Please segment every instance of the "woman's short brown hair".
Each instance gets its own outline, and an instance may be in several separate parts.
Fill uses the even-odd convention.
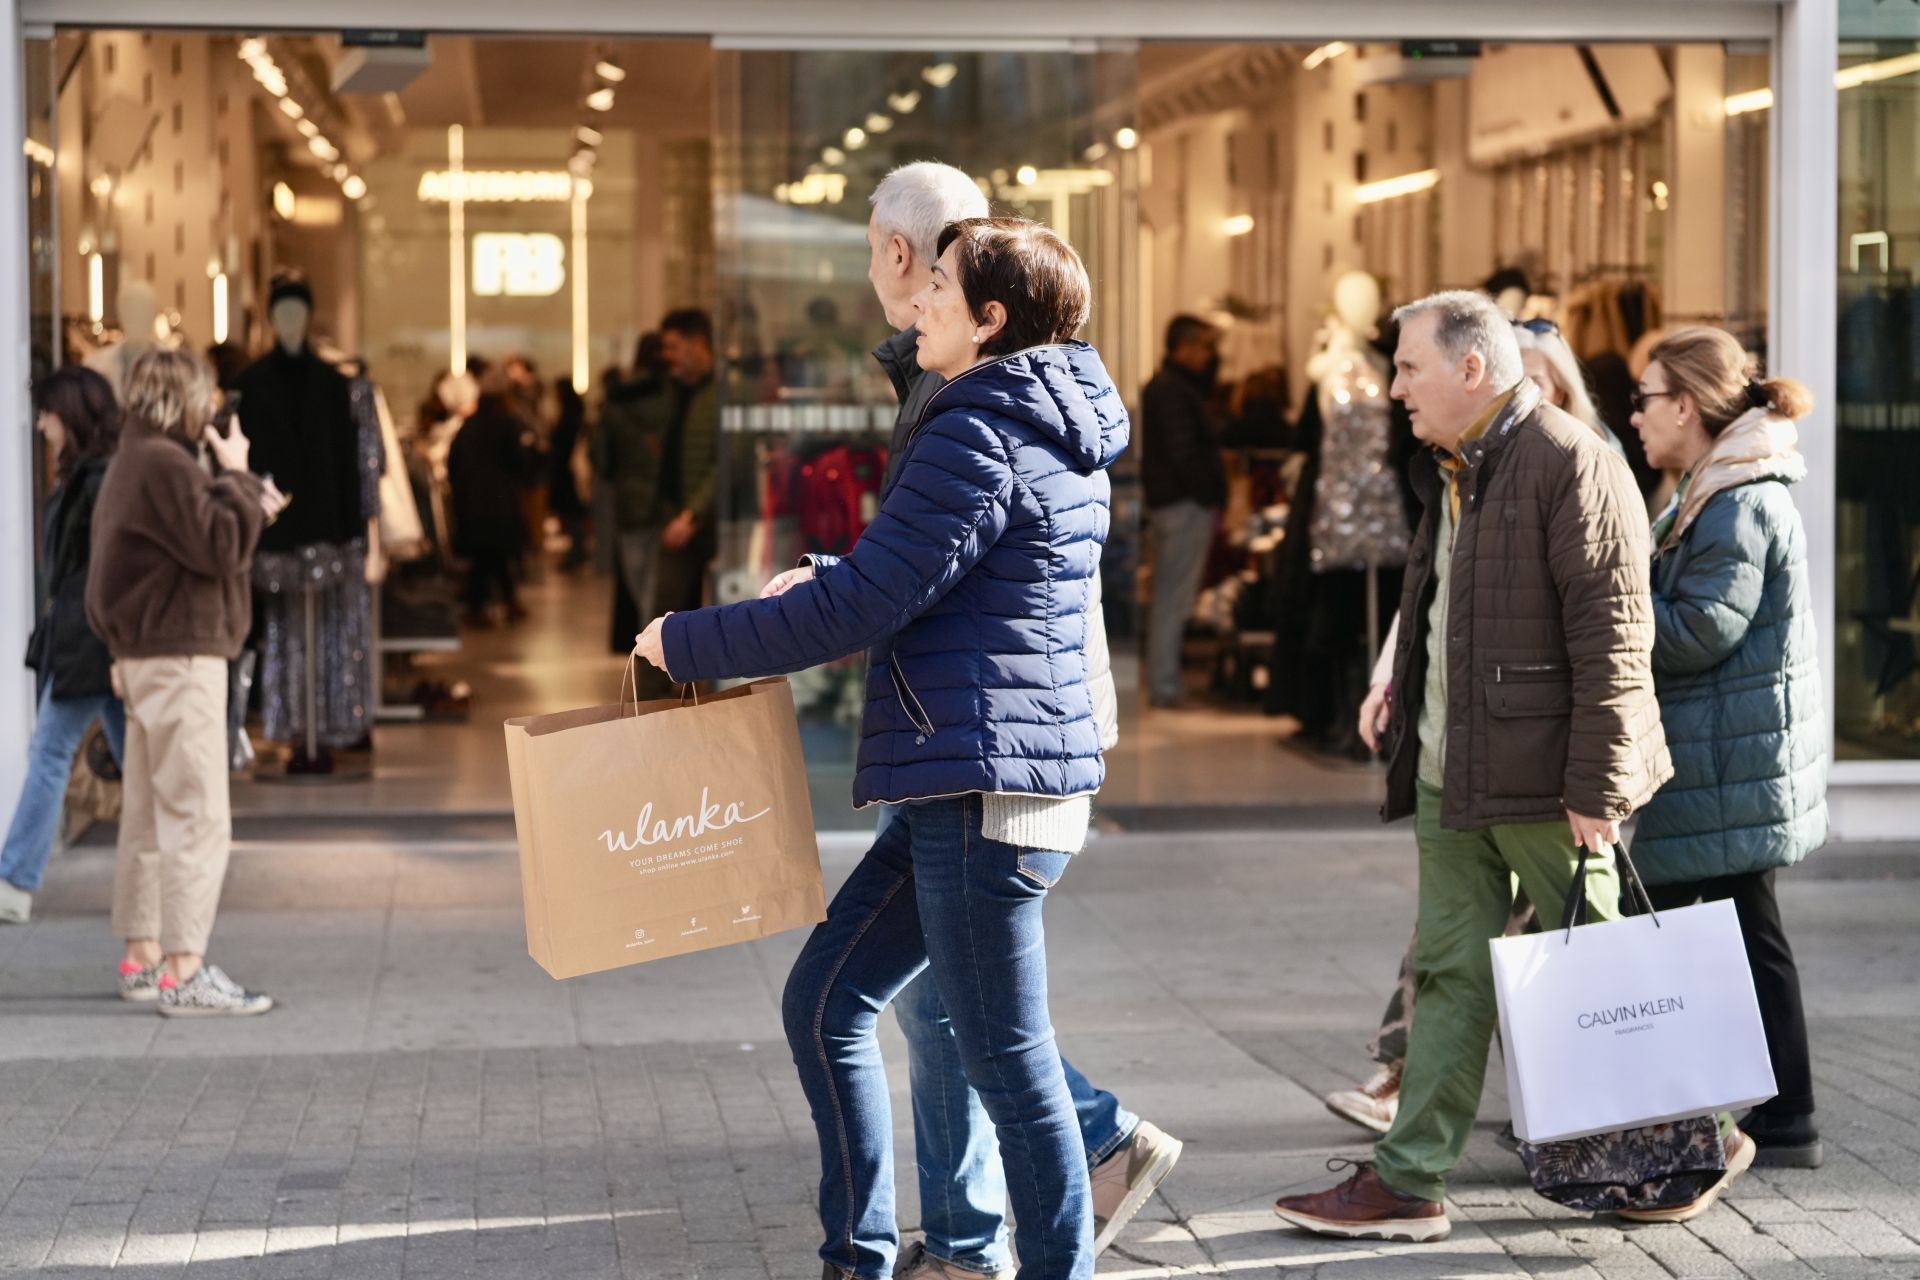
[[[937,254],[941,257],[954,245],[958,284],[973,320],[985,324],[987,303],[998,302],[1007,310],[1006,324],[980,348],[983,357],[996,357],[1032,347],[1069,341],[1086,324],[1090,311],[1091,284],[1081,257],[1062,237],[1043,225],[1023,218],[972,218],[948,224],[938,239]]]
[[[1665,371],[1669,390],[1688,394],[1700,408],[1702,424],[1710,437],[1715,437],[1753,408],[1764,407],[1790,420],[1805,417],[1813,408],[1812,394],[1802,382],[1783,376],[1756,381],[1757,364],[1736,339],[1722,330],[1701,326],[1680,329],[1661,339],[1650,351],[1649,362],[1659,362]]]
[[[128,425],[173,437],[191,445],[199,444],[216,406],[216,382],[211,365],[191,350],[154,347],[135,357],[128,372],[123,395],[123,415]]]

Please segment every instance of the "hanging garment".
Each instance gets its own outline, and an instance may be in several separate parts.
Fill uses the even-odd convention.
[[[373,383],[363,375],[351,379],[349,386],[350,409],[357,433],[357,459],[359,470],[362,523],[378,519],[381,505],[381,483],[386,467],[385,447],[376,399],[377,393]]]
[[[307,728],[307,636],[306,587],[314,588],[314,694],[316,738],[322,747],[345,748],[360,742],[370,729],[371,673],[371,597],[365,575],[366,543],[362,537],[340,545],[312,544],[293,552],[259,552],[254,559],[253,582],[261,619],[262,668],[259,676],[264,736],[275,742],[304,742]]]
[[[403,561],[417,557],[427,549],[428,544],[407,463],[388,404],[378,386],[369,384],[380,437],[384,464],[379,480],[378,503],[379,531],[382,549],[389,559]]]
[[[1408,520],[1399,482],[1390,465],[1391,410],[1384,373],[1363,353],[1356,352],[1340,362],[1320,386],[1324,427],[1310,528],[1312,568],[1316,573],[1338,568],[1397,567],[1405,564],[1410,540]]]

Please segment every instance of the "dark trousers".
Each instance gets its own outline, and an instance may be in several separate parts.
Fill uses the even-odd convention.
[[[511,608],[518,604],[512,565],[514,557],[505,553],[493,551],[475,551],[469,557],[470,566],[467,587],[467,603],[470,610],[476,613],[483,611],[494,598]]]
[[[1750,965],[1777,1086],[1777,1096],[1760,1109],[1779,1115],[1806,1115],[1815,1110],[1808,1038],[1798,971],[1781,920],[1772,870],[1680,884],[1649,886],[1649,894],[1657,910],[1681,908],[1703,901],[1731,900],[1737,912]]]

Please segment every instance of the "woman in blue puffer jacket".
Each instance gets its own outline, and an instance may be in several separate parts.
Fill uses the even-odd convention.
[[[1806,475],[1794,423],[1813,407],[1805,386],[1787,378],[1752,381],[1748,356],[1732,337],[1715,329],[1691,327],[1660,341],[1636,392],[1634,421],[1653,465],[1683,470],[1680,492],[1654,525],[1655,679],[1676,773],[1640,815],[1632,854],[1660,909],[1729,898],[1738,910],[1779,1094],[1740,1121],[1762,1164],[1816,1167],[1821,1161],[1799,977],[1775,896],[1774,872],[1801,860],[1826,841],[1827,734],[1804,530],[1787,487]]]
[[[1024,1280],[1083,1280],[1094,1272],[1088,1166],[1050,1025],[1041,905],[1082,843],[1104,771],[1086,649],[1093,582],[1109,523],[1108,467],[1126,446],[1130,426],[1120,397],[1093,348],[1073,339],[1090,311],[1089,279],[1076,252],[1049,229],[1020,219],[968,219],[945,229],[931,283],[916,299],[919,365],[949,380],[930,400],[875,519],[846,558],[819,557],[775,581],[770,598],[666,616],[638,638],[638,652],[680,682],[786,673],[864,650],[871,664],[854,793],[856,805],[903,805],[841,889],[792,970],[783,1001],[787,1034],[818,1129],[823,1166],[819,1199],[828,1279],[886,1280],[897,1252],[888,1085],[875,1040],[879,1011],[929,965],[951,1017],[966,1073],[998,1129]]]

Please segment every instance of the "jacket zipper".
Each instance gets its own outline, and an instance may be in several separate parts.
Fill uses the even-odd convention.
[[[917,731],[916,745],[923,745],[936,731],[923,705],[899,672],[897,661],[889,659],[888,664],[889,674],[902,710]]]

